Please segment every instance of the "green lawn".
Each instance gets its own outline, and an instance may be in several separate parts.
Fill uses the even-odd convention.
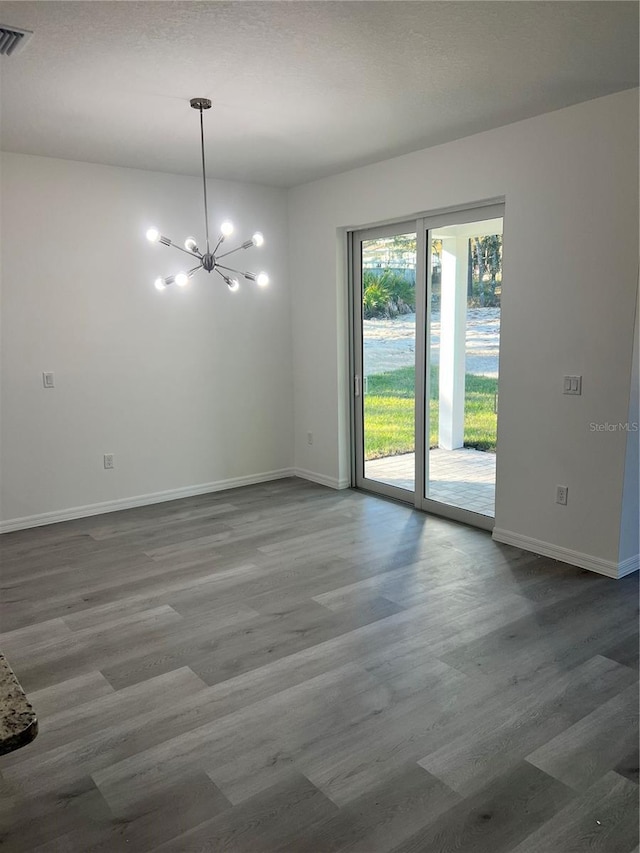
[[[369,376],[364,403],[365,427],[365,460],[379,458],[414,451],[414,402],[415,370],[412,366],[384,373]],[[464,446],[494,452],[496,447],[496,416],[494,412],[494,397],[497,390],[497,379],[466,374],[466,381]],[[436,447],[438,442],[438,369],[435,365],[431,370],[430,395],[430,447]]]

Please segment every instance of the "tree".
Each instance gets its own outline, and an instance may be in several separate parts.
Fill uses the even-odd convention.
[[[470,261],[472,285],[472,293],[468,303],[490,307],[500,307],[500,296],[497,292],[498,282],[502,283],[502,235],[490,235],[481,237],[471,237],[470,242]]]

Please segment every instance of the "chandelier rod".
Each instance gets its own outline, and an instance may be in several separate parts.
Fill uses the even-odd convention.
[[[208,254],[210,251],[209,227],[208,218],[207,194],[206,181],[205,156],[204,143],[203,112],[202,105],[199,106],[200,118],[201,142],[202,165],[203,181],[204,207],[205,217],[206,249]]]

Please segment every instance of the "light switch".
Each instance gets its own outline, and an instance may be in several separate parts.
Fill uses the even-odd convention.
[[[43,388],[54,388],[54,372],[43,372],[42,376],[43,378]]]
[[[569,395],[581,395],[582,389],[582,376],[571,376],[565,375],[563,381],[563,393]]]

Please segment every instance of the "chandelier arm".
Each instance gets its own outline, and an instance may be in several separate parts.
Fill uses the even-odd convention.
[[[207,198],[206,177],[204,139],[203,116],[203,109],[201,105],[199,109],[200,113],[201,146],[202,161],[203,187],[205,222],[206,243],[207,253],[210,253],[210,242],[209,235],[208,212]]]
[[[240,275],[244,275],[245,274],[241,271],[234,268],[231,268],[221,264],[216,263],[216,269],[219,268],[236,273]]]
[[[243,249],[248,248],[249,247],[242,244],[235,248],[217,256],[219,258],[223,258],[234,253]],[[253,245],[252,242],[251,245]]]
[[[173,242],[169,241],[168,245],[177,249],[193,257],[201,259],[202,255],[199,253],[193,252],[184,248]]]
[[[200,264],[195,267],[194,267],[188,271],[187,275],[191,276],[193,274],[203,268],[203,264],[201,262]]]

